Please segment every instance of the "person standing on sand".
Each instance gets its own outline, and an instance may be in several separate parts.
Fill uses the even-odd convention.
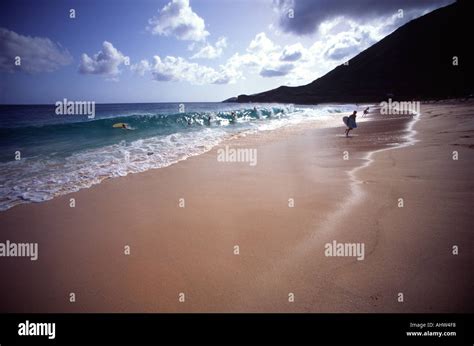
[[[349,132],[355,128],[357,128],[356,120],[357,112],[358,111],[354,111],[353,114],[348,117],[347,124],[346,124],[348,128],[347,128],[345,132],[347,138],[348,136],[349,138]]]

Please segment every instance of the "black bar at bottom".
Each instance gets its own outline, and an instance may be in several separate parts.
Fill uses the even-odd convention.
[[[20,344],[49,344],[53,345],[68,344],[247,344],[308,344],[319,345],[354,344],[401,345],[406,344],[429,345],[473,345],[473,314],[468,314],[0,314],[0,346]],[[47,327],[38,323],[55,323],[55,332],[54,339],[50,338],[53,333],[47,333]],[[44,335],[18,335],[22,326],[23,334],[29,326],[28,333],[38,333],[42,331]]]

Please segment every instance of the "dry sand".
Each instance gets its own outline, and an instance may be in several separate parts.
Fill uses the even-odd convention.
[[[359,125],[352,138],[343,138],[344,128],[322,129],[304,126],[233,139],[206,153],[168,167],[105,181],[94,187],[38,204],[20,205],[0,214],[1,241],[39,242],[39,259],[0,258],[2,286],[1,312],[458,312],[473,311],[473,238],[470,220],[473,203],[474,131],[474,108],[473,103],[422,104],[422,114],[415,123],[410,117],[376,117]],[[324,245],[334,240],[341,242],[360,242],[365,244],[365,258],[361,262],[353,257],[325,257]],[[217,162],[217,150],[225,146],[257,149],[259,164]],[[76,293],[76,303],[69,303],[69,292]],[[69,208],[69,198],[76,198],[76,208]],[[459,246],[459,255],[452,255],[453,244]],[[452,160],[453,150],[459,151],[459,160]],[[404,303],[397,302],[398,293],[404,293]],[[130,256],[124,254],[125,245],[132,247]],[[404,198],[404,208],[398,208],[398,198]],[[185,303],[177,300],[181,292],[185,294]],[[180,198],[184,198],[185,208],[179,207]],[[294,208],[289,207],[289,198],[294,199]],[[289,302],[289,293],[294,293],[294,302]],[[233,254],[237,244],[241,254]],[[343,160],[346,150],[350,160]]]

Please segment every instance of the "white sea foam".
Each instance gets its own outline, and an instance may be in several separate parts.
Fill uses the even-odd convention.
[[[9,162],[0,164],[1,179],[0,190],[0,210],[5,210],[22,202],[39,202],[51,199],[56,196],[80,190],[99,183],[106,178],[112,178],[145,171],[151,169],[165,167],[189,157],[201,154],[209,150],[225,138],[229,134],[221,130],[206,128],[200,131],[180,133],[137,140],[129,143],[122,142],[118,144],[83,151],[72,155],[64,159],[57,159],[27,158],[20,161]]]

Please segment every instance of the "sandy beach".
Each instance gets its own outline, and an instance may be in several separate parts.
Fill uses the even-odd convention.
[[[98,185],[42,203],[24,204],[0,213],[2,241],[39,243],[39,260],[4,258],[0,261],[2,276],[1,312],[467,312],[473,309],[473,236],[470,221],[474,195],[473,169],[474,165],[474,106],[472,102],[447,101],[422,104],[420,117],[374,115],[367,121],[361,122],[351,138],[344,138],[344,128],[320,128],[309,124],[230,139],[208,152],[167,167],[107,180]],[[362,261],[352,257],[327,257],[324,245],[333,241],[365,244],[365,255]],[[247,162],[221,162],[217,160],[218,150],[226,147],[256,149],[258,160],[254,167]],[[76,302],[69,302],[70,293],[76,293]],[[70,207],[70,198],[75,198],[75,208]],[[453,246],[458,246],[458,255],[453,254]],[[130,247],[130,255],[124,253],[126,245]],[[459,154],[453,161],[453,150]]]

